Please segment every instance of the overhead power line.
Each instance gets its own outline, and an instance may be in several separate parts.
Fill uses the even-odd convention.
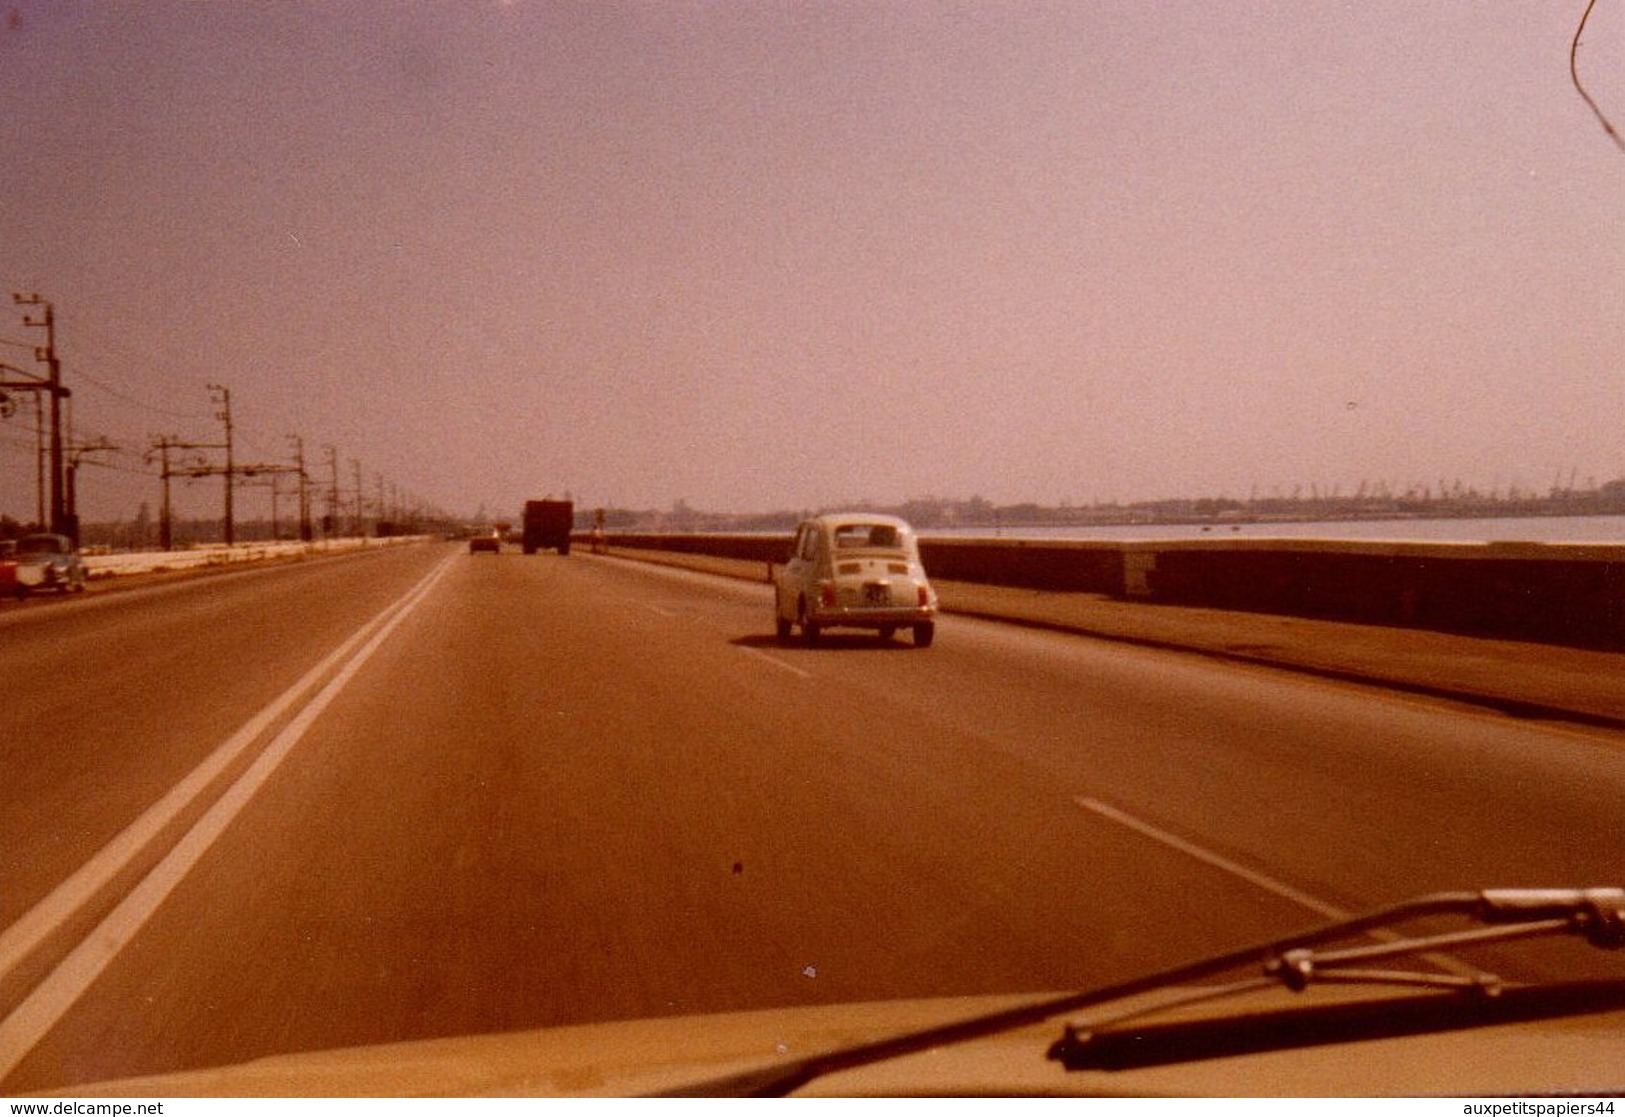
[[[77,362],[73,362],[72,368],[75,378],[83,381],[112,397],[152,413],[166,417],[187,420],[208,418],[208,413],[198,411],[182,412],[157,406],[130,395],[85,372],[83,366]]]

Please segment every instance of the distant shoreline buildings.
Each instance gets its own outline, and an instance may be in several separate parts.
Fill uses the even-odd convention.
[[[679,501],[667,510],[604,509],[604,527],[610,531],[711,532],[789,532],[806,516],[819,511],[862,510],[897,514],[923,530],[1177,526],[1610,516],[1625,516],[1624,478],[1586,489],[1557,489],[1542,495],[1513,490],[1487,493],[1459,488],[1444,492],[1414,490],[1399,494],[1379,490],[1346,495],[1312,492],[1241,499],[1214,497],[1051,505],[1028,502],[998,505],[983,498],[919,498],[893,504],[864,501],[838,502],[816,508],[749,513],[708,512]],[[84,524],[83,543],[123,550],[153,546],[158,531],[146,509],[133,521]],[[365,535],[455,531],[517,518],[513,515],[475,514],[467,520],[443,516],[413,523],[366,523]],[[173,530],[178,545],[217,543],[221,534],[218,518],[177,518]],[[292,537],[296,524],[250,519],[237,524],[237,536],[246,542]],[[0,539],[18,537],[33,526],[0,516]],[[577,530],[590,529],[596,506],[577,500]]]
[[[1437,493],[1423,489],[1397,494],[1380,490],[1346,495],[1317,493],[1235,499],[1224,497],[1166,499],[1140,502],[1046,505],[1029,502],[999,505],[978,497],[963,499],[917,498],[897,504],[854,502],[814,509],[745,514],[703,512],[679,502],[669,511],[606,509],[605,526],[610,530],[691,532],[790,530],[810,512],[849,509],[899,514],[920,529],[1174,525],[1568,517],[1625,515],[1625,478],[1588,489],[1556,489],[1542,496],[1515,490],[1487,493],[1460,487]]]

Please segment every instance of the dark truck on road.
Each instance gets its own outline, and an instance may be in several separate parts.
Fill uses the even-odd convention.
[[[534,554],[540,549],[555,548],[560,555],[569,555],[574,519],[573,502],[566,500],[538,500],[526,502],[523,523],[523,550],[526,555]]]

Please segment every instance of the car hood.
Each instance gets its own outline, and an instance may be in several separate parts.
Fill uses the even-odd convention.
[[[156,1097],[619,1096],[682,1092],[706,1094],[726,1079],[814,1055],[1039,1001],[1039,995],[878,1002],[607,1023],[270,1057],[245,1064],[63,1088],[61,1096]],[[1067,1071],[1044,1055],[1061,1030],[1061,1018],[814,1079],[801,1094],[877,1096],[1465,1096],[1617,1093],[1625,1083],[1620,1056],[1625,1010],[1554,1020],[1252,1054],[1129,1071]],[[1312,990],[1301,994],[1268,991],[1226,1001],[1223,1015],[1374,999],[1348,990]]]

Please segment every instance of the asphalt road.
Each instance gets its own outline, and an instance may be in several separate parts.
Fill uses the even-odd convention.
[[[78,599],[0,616],[0,786],[0,1091],[23,1091],[297,1051],[593,1021],[886,998],[1081,988],[1115,980],[1428,891],[1476,887],[1621,884],[1625,738],[1279,672],[950,616],[932,649],[832,632],[817,649],[774,643],[768,587],[583,555],[468,555],[460,548],[424,546]],[[1495,959],[1529,977],[1608,971],[1619,963],[1564,944]]]

